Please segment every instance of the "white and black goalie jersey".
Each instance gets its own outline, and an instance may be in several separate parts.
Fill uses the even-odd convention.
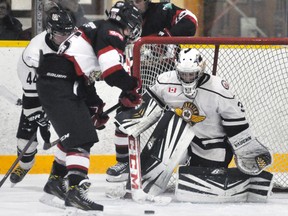
[[[245,117],[245,112],[242,104],[236,99],[234,94],[230,90],[227,82],[218,77],[205,74],[200,78],[196,91],[196,96],[192,99],[186,97],[182,91],[182,86],[179,80],[178,80],[176,71],[171,71],[159,75],[157,82],[151,89],[160,99],[172,108],[183,108],[184,103],[189,102],[193,115],[200,116],[206,119],[197,123],[193,127],[196,135],[191,144],[191,151],[196,164],[197,166],[197,160],[202,162],[202,166],[207,160],[207,167],[210,161],[213,161],[213,165],[218,164],[221,166],[227,166],[232,157],[231,147],[227,144],[227,137],[231,137],[249,127],[248,123]]]

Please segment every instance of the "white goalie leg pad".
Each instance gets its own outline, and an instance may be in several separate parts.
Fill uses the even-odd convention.
[[[241,172],[236,168],[214,168],[194,167],[180,166],[178,172],[178,177],[176,185],[175,195],[177,200],[181,201],[199,203],[220,203],[243,202],[266,202],[270,195],[273,185],[273,174],[265,171],[256,176],[247,175]]]
[[[147,92],[145,92],[142,96],[142,100],[143,100],[142,104],[134,109],[129,109],[128,111],[124,111],[117,114],[115,118],[116,122],[115,122],[118,127],[119,130],[126,134],[136,137],[152,125],[157,122],[161,115],[163,110],[161,106],[159,105],[159,101],[151,96],[151,94]]]
[[[171,111],[167,111],[160,120],[142,152],[141,157],[142,165],[142,182],[143,188],[145,192],[150,194],[156,196],[165,191],[174,170],[186,155],[188,146],[192,140],[195,135],[191,125],[187,124],[182,118],[178,117],[175,113]]]
[[[250,131],[249,128],[230,138],[229,137],[229,141],[234,151],[235,157],[235,162],[239,170],[246,174],[251,175],[257,175],[263,171],[265,169],[272,164],[272,156],[268,149],[262,144],[254,137],[252,136]]]

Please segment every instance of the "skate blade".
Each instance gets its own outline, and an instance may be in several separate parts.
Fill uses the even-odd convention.
[[[59,198],[53,195],[45,193],[45,194],[38,200],[42,203],[49,206],[58,208],[63,209],[65,209],[64,201],[59,199]]]
[[[124,182],[128,181],[128,173],[125,173],[118,176],[114,176],[108,175],[106,177],[106,181],[109,182]]]
[[[9,187],[14,188],[16,184],[17,183],[11,183],[11,186]]]
[[[65,209],[64,216],[104,216],[103,211],[98,211],[94,210],[86,211],[73,207],[66,207]]]

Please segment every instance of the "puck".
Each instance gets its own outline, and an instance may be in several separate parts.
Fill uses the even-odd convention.
[[[153,210],[146,210],[145,209],[144,214],[155,214],[155,211]]]

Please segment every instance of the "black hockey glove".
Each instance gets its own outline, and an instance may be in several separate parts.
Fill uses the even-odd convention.
[[[96,130],[101,130],[105,128],[105,125],[109,119],[109,116],[104,114],[103,113],[103,108],[105,105],[105,103],[102,103],[102,104],[94,106],[90,106],[89,109],[91,115],[91,119],[94,126]]]
[[[119,102],[120,102],[122,106],[129,108],[135,107],[136,106],[140,104],[141,104],[142,100],[142,96],[138,92],[141,88],[142,84],[141,80],[137,80],[137,85],[133,90],[127,91],[122,91],[119,97]]]
[[[48,119],[47,120],[47,116],[44,111],[40,111],[40,110],[33,113],[28,116],[27,115],[27,119],[32,127],[33,127],[36,132],[38,126],[40,131],[41,136],[46,144],[50,142],[51,133],[50,132],[50,123]]]

